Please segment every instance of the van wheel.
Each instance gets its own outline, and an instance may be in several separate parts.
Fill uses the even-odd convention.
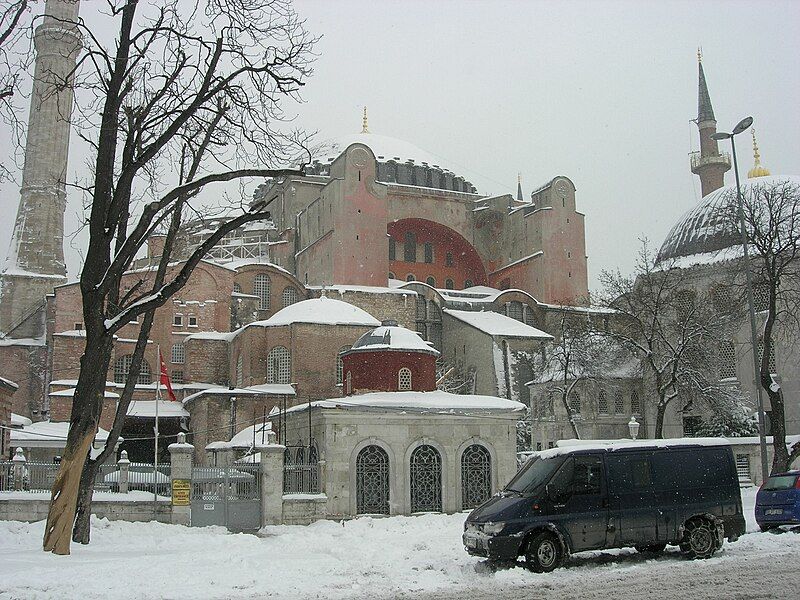
[[[560,542],[554,534],[547,532],[541,532],[532,537],[528,543],[525,554],[526,565],[534,572],[551,572],[560,565],[563,559],[563,550]]]
[[[687,557],[695,559],[701,559],[710,558],[721,547],[722,543],[721,527],[713,520],[707,517],[695,517],[686,522],[683,538],[680,544],[680,549]]]
[[[655,554],[660,553],[664,551],[667,545],[666,543],[653,543],[655,544],[637,545],[636,544],[635,549],[640,553],[648,553]]]

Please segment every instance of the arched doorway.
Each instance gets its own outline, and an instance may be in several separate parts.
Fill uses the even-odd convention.
[[[466,448],[462,454],[461,465],[462,510],[475,508],[487,500],[491,495],[491,457],[487,448],[479,444],[473,444]]]
[[[389,457],[384,449],[376,445],[368,445],[358,453],[356,460],[356,514],[389,514],[390,483],[389,478]]]
[[[421,445],[413,451],[410,460],[410,474],[411,512],[442,512],[442,467],[441,454],[431,445]]]

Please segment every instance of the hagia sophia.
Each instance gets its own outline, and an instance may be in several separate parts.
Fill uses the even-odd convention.
[[[300,175],[265,181],[254,192],[253,201],[265,202],[271,219],[246,226],[226,236],[197,267],[185,288],[158,311],[125,432],[148,431],[153,421],[160,348],[179,401],[161,411],[163,435],[185,430],[193,434],[196,449],[232,439],[239,431],[278,409],[378,390],[398,392],[443,389],[456,394],[490,396],[534,406],[546,402],[547,387],[537,382],[533,359],[555,340],[558,318],[565,310],[606,328],[613,313],[590,306],[584,216],[580,211],[575,183],[566,175],[555,175],[524,198],[523,193],[485,196],[456,168],[408,143],[370,131],[365,108],[359,132],[336,141]],[[9,385],[0,387],[2,426],[18,422],[67,422],[84,343],[79,283],[66,281],[63,256],[64,173],[69,125],[49,122],[52,139],[64,143],[37,144],[34,133],[50,117],[32,114],[25,173],[12,251],[0,276],[0,376]],[[731,160],[710,136],[717,128],[703,68],[700,62],[698,126],[701,150],[691,158],[691,171],[700,177],[704,198],[673,227],[657,256],[661,264],[679,258],[679,268],[690,269],[698,294],[707,294],[728,264],[708,257],[737,243],[734,235],[715,225],[715,205]],[[627,424],[633,414],[647,431],[654,419],[640,371],[634,366],[624,375],[615,374],[613,395],[587,391],[575,396],[582,437],[627,438]],[[119,332],[109,373],[101,427],[108,430],[129,366],[140,323],[130,322]],[[780,345],[774,354],[790,410],[790,431],[798,431],[800,378],[791,345]],[[530,446],[539,450],[570,434],[562,406],[549,412],[533,411]],[[726,374],[751,392],[745,327],[740,336],[723,342],[730,364]],[[186,225],[176,245],[184,257],[211,234],[219,220],[199,219]],[[165,240],[156,234],[148,241],[148,252],[126,276],[126,286],[151,276]],[[683,436],[702,414],[698,408],[677,407],[667,416],[666,436]],[[133,458],[152,460],[152,447],[132,441],[125,446]],[[755,185],[770,173],[757,160],[747,185]],[[361,348],[382,349],[386,355],[366,363]],[[12,446],[4,429],[2,457]],[[56,228],[41,244],[32,239]],[[44,175],[33,170],[49,164]]]

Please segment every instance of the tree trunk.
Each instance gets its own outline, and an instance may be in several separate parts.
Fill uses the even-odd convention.
[[[89,458],[85,463],[81,477],[78,493],[77,503],[76,518],[72,534],[72,540],[77,543],[88,544],[90,540],[90,527],[91,505],[93,496],[94,482],[100,465],[98,461]]]
[[[663,432],[664,418],[666,410],[666,405],[660,400],[657,406],[655,429],[654,434],[654,439],[663,439]]]

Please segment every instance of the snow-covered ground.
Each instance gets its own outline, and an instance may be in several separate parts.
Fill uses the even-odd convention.
[[[757,533],[752,514],[755,489],[742,493],[750,532],[734,544],[726,544],[718,555],[707,561],[687,561],[673,551],[652,559],[628,550],[584,553],[573,556],[565,567],[550,574],[534,574],[520,567],[492,572],[483,561],[466,555],[460,543],[464,514],[375,519],[364,518],[342,523],[322,521],[307,527],[295,526],[268,527],[260,535],[230,534],[220,528],[190,528],[154,523],[93,521],[93,542],[87,546],[73,545],[72,557],[57,557],[40,551],[44,523],[0,522],[0,599],[209,598],[448,598],[457,599],[490,598],[659,598],[787,598],[795,594],[799,583],[800,535],[790,532],[777,535]]]

